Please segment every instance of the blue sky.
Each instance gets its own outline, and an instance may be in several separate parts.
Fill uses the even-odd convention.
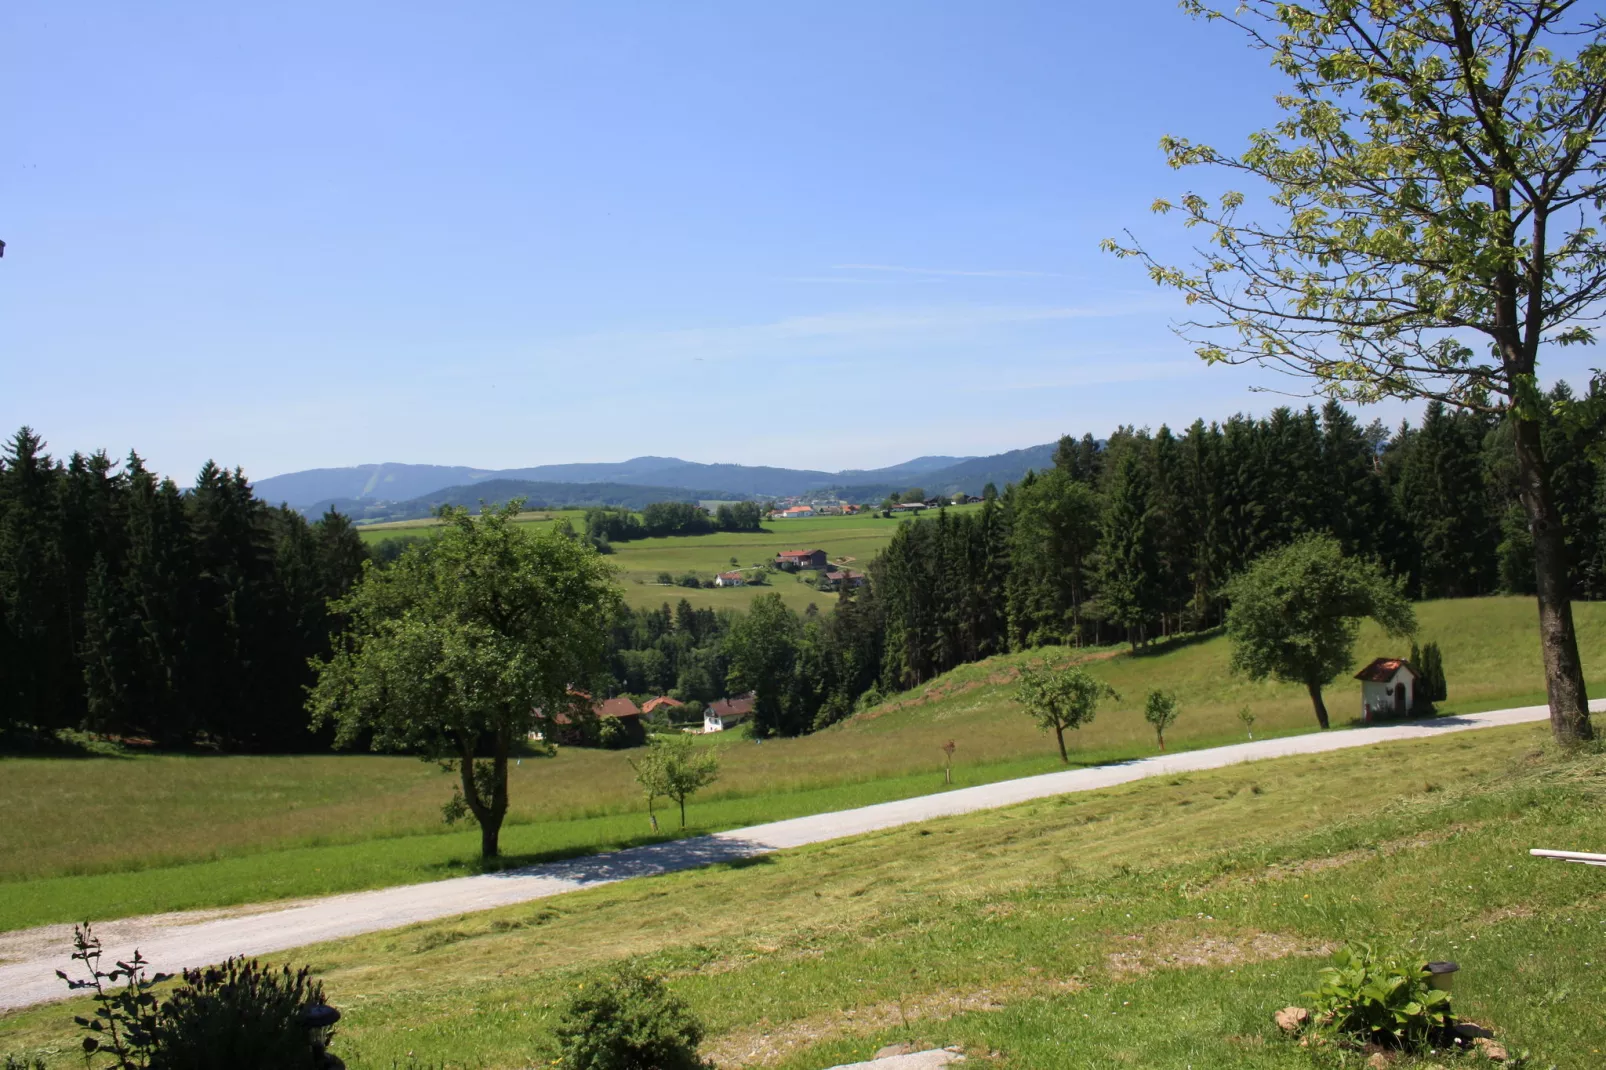
[[[1167,170],[1155,144],[1168,132],[1233,147],[1272,118],[1277,79],[1231,30],[1190,21],[1168,0],[1085,2],[620,3],[67,3],[15,0],[0,8],[0,239],[0,428],[32,424],[58,451],[134,448],[182,481],[209,457],[258,477],[309,467],[391,461],[506,467],[662,453],[699,460],[825,468],[882,466],[925,453],[985,454],[1076,433],[1269,409],[1278,400],[1248,389],[1269,374],[1203,367],[1168,329],[1182,306],[1096,244],[1128,225],[1162,249],[1180,236],[1147,207],[1202,180]]]

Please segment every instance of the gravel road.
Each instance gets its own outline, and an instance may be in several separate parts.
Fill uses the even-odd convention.
[[[1062,771],[796,819],[500,873],[380,889],[284,904],[266,904],[218,917],[217,912],[130,919],[96,925],[109,962],[131,956],[137,945],[154,969],[169,971],[216,962],[230,955],[261,956],[311,944],[529,901],[606,883],[747,858],[774,851],[1062,794],[1106,788],[1150,777],[1219,768],[1244,762],[1362,747],[1381,742],[1427,738],[1460,731],[1540,721],[1549,716],[1546,707],[1538,706],[1273,739],[1151,757],[1112,765]],[[55,974],[69,955],[71,927],[54,926],[0,937],[0,954],[8,945],[22,953],[0,967],[0,1011],[68,998],[70,993]],[[1606,712],[1606,701],[1596,701],[1590,709]]]

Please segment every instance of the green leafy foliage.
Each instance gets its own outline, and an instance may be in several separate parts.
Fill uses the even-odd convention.
[[[1570,548],[1561,459],[1547,439],[1546,422],[1575,426],[1600,418],[1598,405],[1549,404],[1539,389],[1540,363],[1555,347],[1595,342],[1593,319],[1579,315],[1606,297],[1606,240],[1600,225],[1606,186],[1606,24],[1596,7],[1542,0],[1471,4],[1450,0],[1390,2],[1242,0],[1227,11],[1200,0],[1182,5],[1196,16],[1237,26],[1291,84],[1276,97],[1282,121],[1252,134],[1238,155],[1175,136],[1161,139],[1172,167],[1205,166],[1239,176],[1270,195],[1266,217],[1247,219],[1242,189],[1153,204],[1211,235],[1193,264],[1160,263],[1131,236],[1105,241],[1106,250],[1142,261],[1154,283],[1180,292],[1196,316],[1183,329],[1206,363],[1256,363],[1305,379],[1314,392],[1363,403],[1390,398],[1428,399],[1495,417],[1509,428],[1529,531],[1554,734],[1563,743],[1593,737],[1567,578],[1580,556]],[[1459,497],[1476,511],[1478,497],[1462,473],[1421,472],[1437,522],[1424,532],[1430,566],[1444,583],[1476,585],[1478,576],[1453,567],[1478,548],[1440,507]],[[1525,553],[1520,540],[1508,540],[1505,557],[1513,564]]]
[[[94,1008],[89,1017],[75,1016],[74,1020],[85,1032],[81,1044],[87,1063],[92,1065],[101,1058],[108,1059],[113,1070],[143,1070],[154,1065],[152,1059],[159,1040],[159,1018],[157,998],[150,989],[168,977],[147,974],[148,964],[137,950],[130,960],[117,962],[111,970],[101,970],[102,946],[88,922],[74,927],[74,950],[70,958],[81,965],[89,976],[75,979],[60,970],[55,971],[72,991],[91,991]]]
[[[1408,1050],[1423,1049],[1452,1023],[1449,993],[1429,986],[1430,975],[1424,962],[1397,954],[1385,954],[1366,944],[1350,944],[1336,951],[1331,965],[1320,970],[1318,988],[1303,995],[1312,1001],[1315,1024],[1352,1040]]]
[[[654,800],[658,798],[668,798],[680,807],[680,828],[685,829],[685,803],[688,798],[717,779],[719,772],[718,755],[711,749],[697,747],[692,736],[683,733],[669,736],[653,736],[641,758],[629,760],[636,779],[648,801],[650,817]],[[653,827],[657,827],[656,817],[652,817]]]
[[[1180,709],[1178,698],[1173,691],[1156,689],[1148,692],[1145,700],[1144,719],[1155,729],[1159,750],[1165,750],[1164,732],[1179,717]]]
[[[81,964],[89,976],[75,979],[57,970],[70,989],[91,991],[95,1008],[89,1017],[74,1016],[84,1033],[81,1045],[87,1064],[117,1070],[291,1070],[328,1070],[342,1064],[326,1050],[333,1033],[326,1027],[312,1027],[304,1017],[310,1008],[324,1007],[322,984],[311,980],[309,967],[264,969],[256,962],[231,957],[222,966],[183,971],[183,982],[163,1001],[153,989],[169,975],[147,973],[148,964],[139,953],[107,970],[101,969],[102,947],[88,923],[75,927],[73,961]]]
[[[1016,699],[1042,729],[1055,731],[1062,763],[1069,761],[1064,739],[1064,731],[1077,729],[1093,720],[1100,700],[1106,698],[1119,699],[1118,693],[1107,683],[1100,681],[1080,666],[1057,668],[1044,665],[1022,667]]]
[[[1320,691],[1352,664],[1360,619],[1370,616],[1390,635],[1407,635],[1415,630],[1414,609],[1401,591],[1401,584],[1374,562],[1346,556],[1337,540],[1328,535],[1310,535],[1264,555],[1226,586],[1231,603],[1226,627],[1233,644],[1232,668],[1254,680],[1270,677],[1306,686],[1323,729],[1330,724]]]
[[[235,1070],[315,1070],[325,1065],[329,1030],[310,1029],[302,1018],[308,1008],[324,1006],[322,983],[310,979],[310,967],[262,968],[256,961],[230,957],[222,966],[184,971],[181,986],[160,1006],[158,1056],[153,1065],[161,1070],[209,1070],[225,1066]]]
[[[589,715],[589,700],[578,690],[605,670],[607,629],[621,606],[610,568],[591,546],[563,530],[534,534],[514,523],[523,502],[516,500],[499,510],[475,518],[464,509],[444,509],[445,528],[428,545],[411,548],[389,569],[366,571],[352,593],[332,606],[351,623],[333,656],[316,664],[319,675],[308,702],[316,722],[334,722],[342,745],[367,737],[375,750],[408,750],[430,760],[450,759],[460,776],[459,797],[482,831],[482,855],[497,856],[499,831],[507,810],[507,765],[512,749],[539,728],[550,738],[558,712]]]
[[[668,992],[661,980],[629,962],[611,972],[582,983],[564,1008],[556,1033],[561,1052],[558,1065],[563,1070],[703,1070],[708,1066],[697,1053],[703,1036],[703,1027],[682,1001]]]

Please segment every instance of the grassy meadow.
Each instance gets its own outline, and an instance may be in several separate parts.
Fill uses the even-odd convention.
[[[821,593],[791,575],[773,575],[769,584],[755,588],[697,589],[661,585],[656,581],[663,571],[678,577],[691,570],[705,579],[732,568],[732,557],[740,568],[773,561],[779,551],[795,549],[824,549],[832,561],[862,571],[891,538],[901,520],[862,515],[769,521],[762,532],[652,538],[615,544],[609,560],[618,570],[626,600],[631,606],[650,608],[685,598],[695,607],[743,609],[757,593],[778,592],[793,609],[802,612],[811,601],[825,610],[835,595]],[[427,534],[439,521],[429,519],[360,526],[359,531],[368,545],[399,536]],[[578,510],[525,513],[519,522],[544,528],[563,516],[578,528],[583,525],[584,511]]]
[[[599,967],[630,956],[661,972],[708,1026],[704,1051],[720,1065],[806,1070],[867,1057],[885,1043],[962,1047],[975,1063],[996,1068],[1189,1067],[1197,1070],[1360,1066],[1362,1055],[1309,1051],[1277,1033],[1270,1016],[1312,986],[1323,955],[1346,940],[1366,939],[1461,963],[1453,1003],[1459,1016],[1485,1024],[1526,1067],[1599,1067],[1606,1047],[1606,1021],[1594,1009],[1605,995],[1606,928],[1601,871],[1528,858],[1533,845],[1597,850],[1606,840],[1606,761],[1598,751],[1563,757],[1549,748],[1545,726],[1521,726],[1196,773],[911,826],[725,866],[656,877],[302,949],[293,959],[313,963],[332,1002],[345,1012],[336,1046],[349,1065],[514,1068],[547,1064],[558,1006]],[[70,1002],[0,1017],[0,1052],[39,1052],[53,1068],[79,1064]],[[1482,1058],[1439,1055],[1394,1061],[1393,1066],[1487,1065]]]
[[[291,757],[168,755],[0,759],[0,803],[13,818],[0,831],[0,931],[59,921],[237,904],[429,880],[478,870],[476,831],[442,827],[438,808],[451,794],[452,778],[433,765],[404,757],[353,754]],[[1148,688],[1171,687],[1182,700],[1182,717],[1167,735],[1172,750],[1242,740],[1237,711],[1245,705],[1256,713],[1255,736],[1315,730],[1309,703],[1301,688],[1240,680],[1228,674],[1226,640],[1216,637],[1147,654],[1049,649],[964,666],[836,727],[801,739],[755,743],[734,732],[700,740],[721,751],[723,777],[687,808],[692,834],[943,790],[941,743],[955,741],[955,784],[962,786],[1059,769],[1051,738],[1038,732],[1013,702],[1014,675],[1023,660],[1081,658],[1120,692],[1092,724],[1070,737],[1074,762],[1101,763],[1154,753],[1154,738],[1138,712]],[[502,839],[508,865],[647,841],[645,805],[633,784],[626,753],[565,748],[553,759],[526,758],[512,770],[512,810]],[[1543,702],[1534,608],[1529,598],[1490,598],[1419,605],[1421,636],[1444,647],[1452,712]],[[1606,670],[1606,604],[1575,606],[1587,671],[1595,679]],[[1358,713],[1359,685],[1340,680],[1327,701],[1337,724]],[[1359,661],[1400,650],[1368,628],[1358,647]]]

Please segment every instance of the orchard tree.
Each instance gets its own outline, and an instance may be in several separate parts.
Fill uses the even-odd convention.
[[[583,716],[588,700],[576,692],[606,669],[606,629],[621,604],[611,569],[587,542],[557,530],[537,535],[513,522],[523,503],[518,499],[476,518],[462,508],[443,509],[444,528],[438,538],[409,547],[390,568],[367,567],[352,592],[329,607],[349,620],[350,627],[329,660],[313,662],[319,676],[308,700],[315,724],[336,723],[338,745],[348,745],[369,733],[374,750],[403,750],[454,764],[461,783],[446,812],[449,819],[470,814],[480,827],[483,857],[497,857],[499,832],[508,808],[508,761],[514,747],[540,728],[550,737],[553,718],[561,711]]]
[[[1179,290],[1203,315],[1181,327],[1207,363],[1258,363],[1309,380],[1313,392],[1364,403],[1386,398],[1429,399],[1494,415],[1510,423],[1515,441],[1520,497],[1532,538],[1542,646],[1553,734],[1564,743],[1593,736],[1569,594],[1566,537],[1541,436],[1546,415],[1538,381],[1540,356],[1555,346],[1592,343],[1606,297],[1606,243],[1599,230],[1606,194],[1606,27],[1596,7],[1567,0],[1243,0],[1229,13],[1184,0],[1193,15],[1239,27],[1292,83],[1277,101],[1287,116],[1272,128],[1254,133],[1240,155],[1170,136],[1161,145],[1172,167],[1207,165],[1238,173],[1271,196],[1264,218],[1250,219],[1242,191],[1156,202],[1209,236],[1189,267],[1168,266],[1130,236],[1105,247],[1144,261],[1154,282]]]
[[[681,734],[665,738],[660,736],[650,740],[646,751],[639,760],[629,760],[637,780],[648,801],[650,819],[654,832],[658,827],[652,804],[656,798],[667,798],[679,805],[681,830],[686,827],[685,808],[686,799],[718,778],[719,770],[718,756],[712,749],[704,748],[700,754],[692,736]]]
[[[1064,739],[1065,730],[1076,730],[1094,719],[1099,701],[1104,698],[1120,699],[1111,685],[1098,680],[1082,667],[1053,668],[1045,665],[1023,667],[1016,699],[1042,730],[1054,730],[1062,763],[1068,763],[1068,755]]]
[[[1161,751],[1165,750],[1164,731],[1175,722],[1179,714],[1179,702],[1174,692],[1156,689],[1147,693],[1144,710],[1144,719],[1156,730],[1158,747]]]
[[[1354,643],[1361,619],[1371,617],[1391,636],[1407,636],[1415,631],[1415,614],[1399,583],[1372,561],[1344,556],[1338,542],[1328,535],[1309,535],[1259,558],[1227,585],[1228,609],[1226,629],[1232,644],[1231,667],[1256,681],[1269,677],[1306,686],[1322,730],[1330,726],[1321,690],[1354,662]]]

